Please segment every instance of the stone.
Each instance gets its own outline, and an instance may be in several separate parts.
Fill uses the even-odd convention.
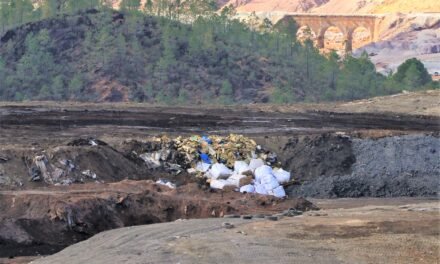
[[[227,214],[229,215],[224,215],[223,218],[240,218],[240,215],[232,214]]]
[[[225,223],[222,223],[222,227],[226,228],[227,229],[231,229],[235,227],[233,224],[227,222],[223,222]]]
[[[272,216],[266,216],[265,219],[272,221],[278,221],[279,219],[279,217],[274,215]]]

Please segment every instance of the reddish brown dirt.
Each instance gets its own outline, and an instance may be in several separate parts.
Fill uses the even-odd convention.
[[[311,264],[372,263],[412,264],[416,263],[425,264],[439,263],[440,259],[438,238],[439,234],[439,202],[435,200],[421,200],[412,198],[402,199],[372,199],[314,200],[325,209],[318,211],[308,212],[301,216],[283,218],[279,221],[231,219],[211,219],[182,221],[118,229],[99,234],[90,239],[72,246],[57,254],[36,260],[35,264],[52,264],[67,263],[71,264],[140,263],[293,263]],[[234,224],[235,228],[225,229],[220,226],[226,221]]]
[[[127,180],[116,183],[108,184],[93,184],[75,185],[68,187],[54,187],[23,191],[4,191],[0,193],[0,245],[0,257],[46,254],[53,253],[69,245],[87,238],[102,231],[127,226],[139,225],[173,221],[177,219],[220,217],[226,214],[276,213],[289,208],[296,208],[302,210],[317,209],[313,204],[303,199],[288,199],[284,200],[269,196],[262,196],[251,194],[244,195],[236,192],[214,192],[202,189],[196,184],[189,184],[175,190],[154,183],[150,181],[132,181]]]

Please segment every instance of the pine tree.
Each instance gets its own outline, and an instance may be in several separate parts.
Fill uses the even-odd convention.
[[[220,95],[219,99],[220,103],[225,104],[231,104],[233,101],[233,88],[229,80],[224,80],[222,83],[222,85],[219,94]]]
[[[53,80],[51,86],[51,93],[52,91],[51,99],[56,100],[61,100],[66,98],[66,91],[64,82],[63,78],[64,79],[62,75],[57,75]]]
[[[42,4],[42,14],[43,18],[47,18],[55,16],[60,11],[59,8],[60,8],[59,1],[57,0],[44,0]]]
[[[397,72],[393,76],[393,80],[401,84],[405,85],[406,89],[412,90],[429,83],[433,80],[432,79],[422,62],[415,58],[407,60],[402,64],[398,67]]]
[[[75,74],[68,84],[68,92],[70,96],[70,98],[76,98],[76,99],[80,98],[81,91],[83,90],[84,86],[83,78],[82,75],[78,74]]]
[[[1,31],[0,32],[4,32],[9,25],[11,12],[10,1],[11,0],[0,0],[0,27]]]
[[[51,41],[49,33],[45,28],[35,35],[30,33],[26,39],[26,49],[25,53],[19,61],[17,65],[17,73],[15,77],[23,90],[26,91],[25,95],[32,96],[36,94],[43,86],[50,84],[54,72],[55,66],[53,57],[49,50]]]
[[[6,69],[6,64],[2,58],[0,56],[0,99],[7,99],[7,87],[6,78],[7,74]]]
[[[152,0],[146,0],[145,4],[144,5],[144,11],[149,15],[153,15],[154,9],[154,4]]]
[[[139,0],[122,0],[120,6],[122,10],[131,11],[138,11],[141,7],[141,1]]]

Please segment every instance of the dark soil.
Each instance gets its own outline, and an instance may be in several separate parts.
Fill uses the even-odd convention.
[[[379,139],[346,139],[345,147],[340,147],[346,151],[333,151],[344,144],[335,145],[331,140],[323,145],[327,146],[319,149],[320,154],[333,161],[332,166],[326,166],[326,160],[315,164],[314,170],[305,170],[309,172],[320,170],[325,173],[311,173],[311,177],[301,177],[301,168],[292,171],[303,183],[299,186],[292,186],[290,190],[292,195],[297,196],[319,197],[323,198],[354,197],[385,197],[414,196],[437,196],[440,189],[440,183],[439,179],[440,173],[440,139],[437,133],[432,134],[424,134],[388,137]],[[303,155],[295,155],[291,161],[296,164],[301,162]],[[317,152],[301,148],[302,153],[315,153]],[[331,169],[335,167],[340,169],[325,171],[327,167]],[[297,150],[294,146],[292,153]],[[322,142],[318,138],[317,142]]]
[[[257,138],[258,143],[275,151],[283,162],[286,170],[291,171],[295,180],[302,182],[315,179],[320,176],[328,176],[343,175],[351,173],[352,167],[356,160],[351,145],[351,140],[349,136],[335,134],[333,133],[325,133],[323,134],[301,135],[289,137],[285,136],[279,137]]]
[[[0,209],[2,213],[0,219],[0,257],[46,254],[51,254],[67,246],[88,238],[102,231],[127,226],[140,225],[173,221],[179,219],[218,217],[228,214],[277,213],[290,208],[294,208],[304,211],[317,209],[313,204],[304,199],[280,199],[270,196],[262,196],[250,194],[245,195],[234,192],[212,192],[200,189],[196,184],[189,184],[175,190],[155,184],[149,181],[123,181],[118,183],[108,184],[88,184],[65,187],[53,187],[26,191],[10,192],[0,192]]]

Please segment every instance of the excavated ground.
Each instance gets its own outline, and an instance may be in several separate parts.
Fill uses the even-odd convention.
[[[287,263],[324,264],[357,263],[363,264],[374,263],[412,264],[417,263],[425,264],[439,263],[440,258],[438,218],[440,210],[439,201],[434,201],[409,198],[375,200],[362,198],[358,199],[326,200],[314,200],[323,210],[291,218],[284,218],[279,221],[231,219],[211,219],[182,221],[119,229],[101,233],[88,240],[69,247],[61,252],[49,257],[37,259],[34,264],[81,263],[101,264],[108,263]],[[226,221],[233,223],[236,228],[224,229],[221,224]]]
[[[325,111],[325,107],[286,108],[259,106],[228,108],[170,108],[130,105],[54,104],[50,103],[6,104],[0,106],[0,236],[0,257],[50,254],[102,231],[119,227],[172,221],[181,218],[203,218],[232,213],[246,214],[255,212],[271,214],[293,207],[305,210],[316,209],[314,205],[299,197],[339,198],[343,197],[438,196],[440,148],[439,131],[440,118],[436,115],[416,115],[401,113],[379,112],[370,102],[366,102],[374,113],[356,113],[345,106],[331,106],[332,112]],[[238,133],[251,137],[263,146],[277,153],[285,168],[289,169],[299,184],[288,187],[289,198],[285,200],[226,192],[216,193],[185,173],[175,176],[165,171],[152,171],[130,157],[130,147],[124,142],[131,139],[142,140],[151,135],[227,134]],[[58,164],[62,160],[72,160],[78,171],[90,170],[97,174],[96,179],[74,174],[75,184],[68,186],[53,186],[43,182],[30,181],[30,163],[37,155],[45,155],[51,163]],[[179,186],[176,191],[151,183],[160,178],[169,179]],[[97,138],[105,143],[98,146],[83,144],[71,144],[75,139]],[[418,99],[417,107],[423,108],[423,100]],[[432,95],[426,95],[427,100],[432,100]],[[356,103],[355,108],[363,107]]]
[[[273,214],[289,208],[294,208],[304,211],[318,209],[313,204],[304,199],[290,199],[284,200],[269,196],[259,196],[251,194],[243,195],[233,192],[211,192],[207,190],[202,191],[197,184],[188,184],[174,190],[164,186],[158,185],[150,181],[134,181],[127,180],[109,184],[88,184],[17,191],[0,191],[0,209],[2,213],[0,217],[0,259],[14,256],[49,254],[56,252],[65,247],[83,240],[102,231],[128,226],[167,222],[184,219],[219,217],[229,214],[252,214],[256,213]]]

